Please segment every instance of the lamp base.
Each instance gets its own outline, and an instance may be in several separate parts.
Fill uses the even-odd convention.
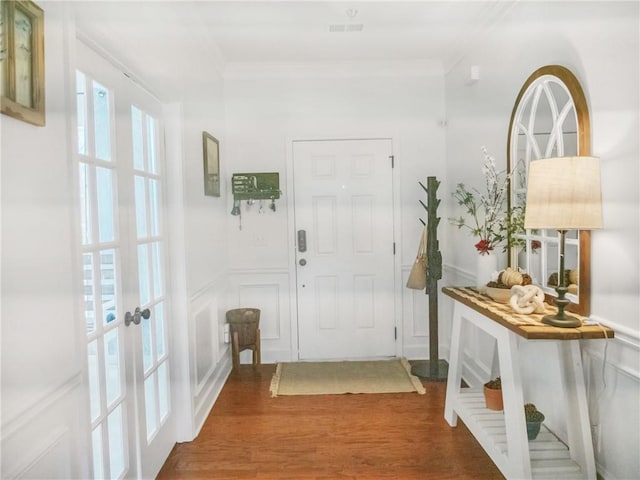
[[[557,315],[551,315],[543,317],[542,323],[558,327],[565,328],[573,328],[580,327],[582,324],[581,320],[575,317],[566,314],[562,316],[565,318],[557,318]]]

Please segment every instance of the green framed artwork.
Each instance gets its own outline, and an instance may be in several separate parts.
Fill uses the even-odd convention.
[[[2,0],[0,4],[0,104],[2,113],[20,120],[39,126],[45,125],[44,14],[42,9],[29,0],[16,0],[8,1]]]

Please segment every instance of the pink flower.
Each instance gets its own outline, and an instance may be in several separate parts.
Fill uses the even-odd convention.
[[[493,251],[493,247],[489,242],[489,241],[485,239],[481,239],[478,243],[475,244],[475,246],[478,251],[481,255],[489,254],[492,249]]]

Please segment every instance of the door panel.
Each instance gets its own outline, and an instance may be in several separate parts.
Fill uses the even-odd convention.
[[[166,248],[162,222],[162,152],[159,133],[160,107],[154,99],[134,85],[105,60],[79,42],[77,51],[79,68],[76,74],[77,116],[77,156],[79,171],[81,228],[88,369],[92,433],[93,469],[95,478],[146,478],[156,476],[174,442],[174,429],[169,398],[170,387],[166,313],[167,305],[164,269]],[[134,322],[125,322],[125,313],[134,315]],[[140,312],[148,308],[150,316],[135,313],[138,306]]]
[[[306,237],[306,248],[301,249],[300,241],[296,252],[299,349],[300,359],[341,359],[389,356],[395,355],[393,219],[391,140],[294,141],[293,152],[295,196],[295,222],[299,240],[303,230]]]

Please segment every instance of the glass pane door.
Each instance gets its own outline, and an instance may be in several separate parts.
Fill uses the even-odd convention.
[[[157,474],[174,443],[175,434],[170,397],[170,357],[165,264],[166,241],[163,218],[163,154],[161,138],[160,104],[147,93],[128,80],[118,70],[79,42],[79,64],[86,69],[76,71],[77,117],[77,153],[84,294],[84,312],[87,341],[87,363],[94,478],[152,478]]]
[[[129,469],[129,440],[127,436],[127,392],[125,374],[124,324],[118,313],[122,311],[122,251],[117,219],[119,211],[116,195],[117,166],[113,153],[113,91],[78,70],[76,74],[78,171],[80,205],[84,299],[84,317],[86,326],[88,374],[94,474],[96,478],[123,478]]]
[[[159,145],[158,140],[158,120],[136,106],[131,106],[135,204],[136,242],[138,263],[139,301],[142,309],[149,308],[150,317],[142,320],[142,330],[141,341],[142,361],[138,368],[138,376],[143,379],[144,415],[141,419],[143,423],[140,428],[145,434],[147,443],[151,442],[161,426],[168,418],[170,410],[169,364],[166,334],[166,301],[164,260],[165,256],[165,243],[161,221],[162,197],[162,186],[158,158]]]

